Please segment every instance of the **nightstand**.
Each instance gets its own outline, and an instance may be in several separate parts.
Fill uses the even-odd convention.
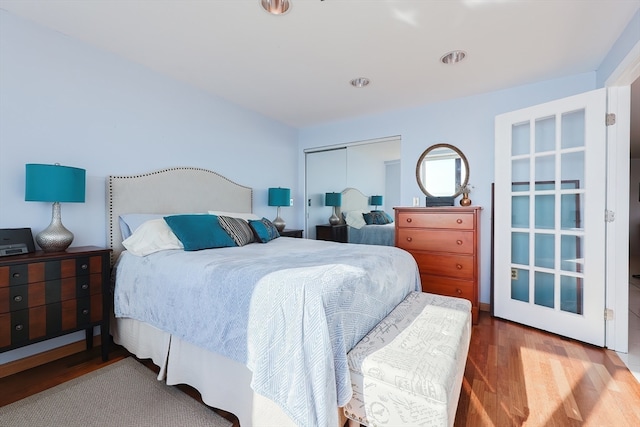
[[[93,326],[101,326],[102,359],[107,361],[110,341],[109,330],[109,314],[111,309],[110,282],[110,250],[91,246],[86,247],[73,247],[64,252],[48,253],[37,251],[33,253],[0,258],[0,352],[10,350],[85,329],[86,348],[93,347]]]
[[[316,240],[322,240],[339,242],[344,243],[348,242],[347,228],[347,224],[342,224],[334,225],[327,224],[323,225],[316,225]]]
[[[285,230],[279,232],[280,236],[283,237],[287,237],[302,238],[303,236],[303,230],[301,229],[283,229]]]

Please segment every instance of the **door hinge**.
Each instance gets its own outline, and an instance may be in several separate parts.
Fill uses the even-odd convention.
[[[607,113],[605,123],[606,121],[606,126],[610,126],[615,124],[616,122],[616,117],[615,113]]]
[[[605,308],[604,313],[604,319],[605,321],[609,321],[614,320],[614,311],[613,309]]]
[[[605,222],[606,222],[610,223],[615,221],[615,211],[605,210]]]

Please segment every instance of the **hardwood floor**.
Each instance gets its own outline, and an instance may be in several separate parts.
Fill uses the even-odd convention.
[[[510,322],[492,318],[486,313],[482,313],[479,324],[474,327],[456,419],[454,426],[640,426],[640,385],[615,352],[585,344]]]
[[[479,427],[484,426],[640,426],[640,385],[615,352],[591,346],[502,320],[492,318],[485,312],[481,312],[479,324],[474,327],[456,419],[455,426]],[[129,356],[125,349],[115,346],[108,362],[101,362],[99,347],[0,379],[0,407]],[[188,386],[180,386],[181,390],[200,400],[197,392]],[[238,425],[234,416],[223,411],[216,411],[221,415]],[[142,362],[157,373],[157,368],[147,361]]]

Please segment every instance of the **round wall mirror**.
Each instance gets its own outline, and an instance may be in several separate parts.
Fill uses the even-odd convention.
[[[436,144],[426,149],[420,157],[417,163],[416,170],[416,177],[418,184],[425,195],[433,197],[457,196],[462,193],[462,188],[468,184],[469,176],[469,167],[467,159],[464,155],[457,147],[444,143],[442,144]]]

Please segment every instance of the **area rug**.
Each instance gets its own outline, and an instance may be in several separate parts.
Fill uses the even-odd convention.
[[[158,380],[153,372],[132,358],[127,358],[103,368],[11,404],[0,408],[0,426],[5,427],[48,427],[57,426],[72,427],[103,426],[160,427],[164,426],[215,427],[230,427],[231,423],[181,391]]]

